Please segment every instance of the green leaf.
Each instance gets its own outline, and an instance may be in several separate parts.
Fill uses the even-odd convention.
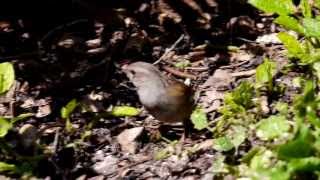
[[[301,57],[301,65],[307,65],[312,63],[317,62],[320,60],[320,49],[316,49],[312,51],[307,54],[305,54],[305,55]]]
[[[72,124],[70,118],[66,118],[65,127],[66,131],[68,132],[72,132],[74,129]]]
[[[238,105],[240,105],[246,108],[250,108],[252,105],[253,91],[254,89],[252,84],[247,81],[244,81],[236,88],[230,94],[230,101],[232,101]],[[226,100],[229,101],[229,99]]]
[[[262,149],[254,155],[250,162],[249,177],[252,177],[249,179],[262,179],[279,180],[277,179],[289,180],[290,178],[290,173],[287,171],[285,163],[279,161],[275,163],[274,161],[275,157],[275,155],[272,151],[264,149],[265,150]]]
[[[175,146],[177,145],[178,141],[173,141],[167,140],[167,139],[163,137],[165,141],[167,141],[169,143],[166,148],[160,150],[156,152],[155,151],[154,158],[154,159],[158,160],[162,160],[171,156],[174,152]]]
[[[191,64],[189,60],[184,60],[180,61],[173,65],[176,67],[180,69],[183,69],[189,66],[191,65],[189,64]]]
[[[248,130],[242,126],[232,126],[231,131],[230,129],[230,133],[228,133],[230,138],[231,138],[231,141],[235,148],[238,148],[245,140],[247,136],[246,131]]]
[[[1,94],[9,90],[12,85],[13,85],[15,78],[14,68],[12,64],[8,62],[3,62],[5,63],[0,63],[0,94]]]
[[[263,170],[271,165],[272,161],[271,160],[274,156],[273,152],[269,150],[260,150],[260,152],[259,152],[251,159],[250,164],[250,168],[254,170],[259,171]]]
[[[320,158],[316,157],[310,157],[306,158],[299,158],[290,160],[288,164],[288,167],[290,171],[307,172],[312,172],[319,171],[320,169]]]
[[[213,173],[227,173],[228,171],[226,167],[226,164],[224,162],[226,158],[225,156],[221,154],[217,154],[215,157],[213,162],[212,165],[211,169],[213,170]]]
[[[302,86],[302,84],[304,80],[302,77],[294,77],[292,81],[293,86],[296,88],[301,88]]]
[[[300,34],[304,34],[305,31],[303,26],[300,24],[298,20],[293,17],[285,15],[282,15],[278,17],[273,21],[276,23],[283,26],[285,28],[289,30],[292,30]]]
[[[111,116],[112,115],[116,117],[131,116],[135,116],[139,115],[140,111],[140,110],[134,107],[126,106],[117,106],[113,107],[113,108],[111,112]]]
[[[0,117],[0,138],[4,137],[12,127],[12,123],[8,120],[2,117]]]
[[[316,88],[313,81],[309,80],[307,81],[306,81],[304,86],[303,93],[303,94],[297,97],[294,102],[295,108],[297,110],[301,110],[305,109],[305,107],[309,104],[310,104],[315,101],[316,97],[315,88]],[[305,116],[305,114],[301,114],[301,116]]]
[[[303,21],[303,25],[305,29],[305,33],[307,36],[314,37],[320,37],[320,20],[319,20],[312,18],[304,18]]]
[[[303,15],[306,17],[311,18],[312,16],[311,5],[309,4],[309,0],[301,0],[300,4],[299,5],[299,6],[302,10]]]
[[[75,109],[78,105],[77,101],[78,100],[74,99],[70,101],[66,106],[61,109],[61,117],[65,119],[68,119],[69,118],[71,114]]]
[[[205,112],[204,112],[202,108],[196,108],[191,115],[191,120],[194,125],[194,127],[198,130],[202,130],[208,127],[209,124],[208,123],[207,116]]]
[[[11,119],[11,121],[13,124],[21,120],[23,120],[29,117],[33,116],[33,114],[31,113],[23,113],[25,114],[20,114],[20,115]]]
[[[264,63],[260,64],[256,69],[256,81],[259,87],[263,86],[266,83],[272,83],[273,76],[275,75],[276,71],[276,66],[275,62],[273,62],[266,58],[264,61]]]
[[[296,137],[292,140],[286,143],[279,146],[278,149],[278,157],[281,159],[289,159],[302,158],[306,157],[311,156],[314,150],[313,145],[314,141],[310,132],[309,128],[305,126],[302,126]]]
[[[291,0],[276,0],[278,1],[272,0],[249,0],[249,3],[259,9],[265,12],[272,13],[276,13],[280,15],[294,14],[292,13],[294,13],[296,9],[294,5]]]
[[[275,108],[281,115],[285,115],[284,116],[288,114],[289,108],[288,104],[283,102],[277,102],[275,106]]]
[[[241,159],[241,162],[248,163],[252,160],[253,156],[254,158],[256,154],[262,151],[262,148],[260,147],[252,147],[254,148],[250,149],[250,151],[245,154]]]
[[[301,43],[293,36],[285,32],[280,32],[279,34],[278,32],[278,37],[284,45],[288,51],[290,55],[294,56],[295,57],[301,57],[305,52],[305,51],[301,45]]]
[[[261,120],[258,124],[257,127],[257,131],[256,133],[259,138],[263,140],[271,140],[278,137],[285,136],[288,131],[290,128],[289,122],[288,122],[284,116],[277,116],[273,115],[266,119]]]
[[[293,104],[294,106],[294,114],[295,112],[297,118],[304,119],[308,121],[313,125],[319,128],[320,126],[320,119],[317,114],[318,114],[318,112],[319,106],[318,108],[319,101],[316,96],[316,87],[315,83],[311,80],[307,80],[309,81],[306,81],[304,87],[303,94],[296,97]]]
[[[162,160],[167,158],[171,156],[173,154],[171,152],[166,149],[162,149],[164,150],[161,150],[155,153],[154,158],[156,160]]]
[[[272,168],[268,169],[265,170],[269,173],[269,175],[270,179],[273,180],[280,180],[278,179],[285,180],[290,180],[290,176],[291,176],[290,172],[287,170],[286,165],[285,163],[279,162],[275,164]]]
[[[217,150],[218,151],[228,151],[234,148],[234,146],[231,140],[232,139],[227,138],[229,137],[224,136],[222,137],[221,137],[214,139],[213,145],[213,149]]]
[[[17,167],[13,164],[9,164],[4,162],[0,162],[0,172],[5,172],[9,171],[13,172],[17,171]]]
[[[224,98],[224,106],[222,106],[219,110],[219,112],[223,115],[223,119],[237,118],[238,119],[240,115],[241,116],[246,116],[246,109],[250,109],[253,105],[253,101],[252,101],[254,90],[253,84],[248,82],[249,81],[242,81],[240,85],[231,92],[227,93]]]
[[[316,8],[317,7],[319,10],[320,8],[320,0],[314,0],[314,4]]]

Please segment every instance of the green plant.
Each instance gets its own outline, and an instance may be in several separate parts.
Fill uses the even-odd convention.
[[[256,69],[256,88],[258,88],[258,89],[266,86],[268,91],[268,92],[272,92],[273,88],[274,88],[273,79],[274,76],[276,72],[276,66],[275,62],[272,61],[266,58],[265,58],[263,63],[259,65]]]
[[[295,6],[291,0],[282,0],[278,1],[266,0],[249,0],[249,3],[259,9],[269,13],[274,13],[278,15],[274,22],[286,28],[295,32],[299,35],[305,37],[303,40],[298,40],[296,36],[290,34],[285,32],[281,32],[277,35],[288,51],[288,56],[292,59],[297,59],[300,66],[301,65],[307,65],[313,67],[314,63],[318,62],[320,59],[319,39],[320,35],[320,16],[316,15],[312,11],[313,8],[319,8],[319,4],[316,0],[314,4],[310,4],[311,1],[306,0],[302,0],[298,6]],[[298,15],[300,11],[303,15]]]
[[[230,173],[237,177],[248,179],[299,179],[300,174],[306,173],[318,178],[320,177],[320,118],[319,114],[320,106],[320,97],[318,93],[320,83],[320,17],[318,14],[320,7],[320,1],[301,0],[297,6],[290,0],[249,0],[250,4],[267,13],[272,13],[277,14],[274,22],[295,33],[283,32],[279,32],[278,37],[286,48],[288,57],[291,61],[291,67],[298,67],[305,70],[305,74],[297,76],[294,80],[294,86],[301,90],[301,94],[295,96],[293,102],[286,103],[282,102],[276,102],[277,99],[271,99],[276,111],[268,117],[264,117],[268,114],[260,114],[258,103],[254,99],[258,99],[263,91],[267,90],[268,93],[284,93],[281,91],[275,91],[274,77],[276,73],[276,60],[265,59],[263,63],[256,68],[256,80],[255,84],[244,82],[232,91],[225,95],[223,106],[218,110],[221,114],[214,128],[214,142],[213,148],[217,151],[225,152],[235,148],[236,150],[245,140],[256,139],[251,144],[259,143],[251,148],[241,159],[239,165],[234,165],[226,162],[227,156],[222,154],[214,167],[218,167],[215,174],[224,173]]]
[[[254,104],[252,100],[254,95],[254,88],[253,84],[246,81],[244,81],[236,88],[231,92],[226,94],[224,98],[224,105],[219,110],[219,111],[222,115],[222,119],[229,119],[234,118],[245,117],[247,112],[246,110],[252,107],[253,107]]]
[[[206,113],[204,112],[202,108],[198,107],[193,111],[193,113],[191,115],[191,120],[194,125],[195,129],[200,130],[202,130],[206,128],[209,128],[209,124],[208,122]]]
[[[140,112],[141,111],[137,109],[137,108],[129,106],[117,106],[113,107],[110,113],[110,115],[111,115],[115,117],[132,116],[137,116]]]
[[[61,112],[61,116],[66,122],[65,127],[67,131],[67,132],[71,132],[73,128],[72,125],[70,118],[70,117],[72,113],[76,108],[79,104],[77,103],[76,99],[72,99],[72,100],[68,102],[66,106],[62,107]]]
[[[257,124],[257,129],[256,133],[259,138],[263,140],[272,140],[279,137],[284,136],[286,136],[286,132],[287,134],[290,128],[290,125],[285,116],[281,115],[274,115],[264,119],[260,120]]]
[[[245,81],[232,91],[226,94],[224,100],[224,104],[219,111],[222,115],[221,116],[214,125],[214,127],[209,127],[213,124],[208,122],[207,116],[201,107],[197,107],[193,112],[191,116],[191,120],[194,125],[195,129],[200,130],[206,129],[210,131],[214,134],[213,145],[213,149],[220,151],[229,151],[232,149],[237,148],[244,142],[247,137],[247,128],[252,121],[251,115],[246,111],[254,106],[252,99],[254,95],[254,88],[253,84]]]
[[[12,64],[8,62],[3,62],[5,63],[0,63],[0,94],[2,94],[10,89],[10,88],[13,84],[15,79],[15,74],[14,69]]]
[[[299,5],[295,6],[291,0],[281,0],[277,1],[267,0],[249,0],[250,4],[265,12],[278,14],[274,22],[289,30],[296,32],[297,36],[286,32],[279,32],[278,37],[284,45],[287,50],[289,59],[298,66],[303,67],[306,71],[305,79],[300,77],[295,79],[296,87],[302,88],[302,93],[296,96],[291,106],[285,103],[277,103],[276,108],[279,113],[263,119],[257,119],[258,123],[254,125],[254,130],[257,137],[264,142],[261,147],[252,148],[242,159],[241,165],[233,168],[240,169],[238,176],[254,179],[290,179],[299,177],[299,173],[311,173],[319,178],[320,164],[320,119],[318,115],[320,104],[318,92],[320,75],[320,50],[319,46],[320,28],[320,16],[316,13],[320,7],[320,1],[315,1],[301,0]],[[275,70],[275,65],[268,60],[257,68],[257,74],[256,78],[257,86],[257,94],[259,94],[260,88],[266,85],[269,91],[273,88],[273,78]]]
[[[174,64],[174,66],[180,69],[183,69],[189,66],[190,66],[191,62],[189,60],[185,59],[182,60]]]
[[[22,114],[16,117],[10,119],[1,117],[0,120],[0,152],[3,153],[3,154],[5,158],[1,159],[0,164],[0,173],[19,174],[19,175],[26,174],[30,174],[37,167],[38,161],[43,157],[39,155],[29,156],[23,156],[16,152],[15,151],[15,150],[12,146],[12,144],[8,143],[5,138],[9,131],[13,128],[16,123],[29,117],[33,116],[33,114],[29,113],[25,114]]]
[[[7,134],[9,130],[13,128],[14,124],[19,121],[32,116],[34,114],[28,113],[26,114],[22,114],[14,118],[10,118],[10,119],[2,117],[0,117],[0,138],[2,138]]]

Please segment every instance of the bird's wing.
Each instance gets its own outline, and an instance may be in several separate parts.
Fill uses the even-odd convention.
[[[169,87],[171,88],[167,88],[168,93],[169,97],[172,97],[168,100],[171,102],[175,102],[177,104],[184,104],[192,98],[192,91],[191,87],[189,87],[180,82],[173,82]]]

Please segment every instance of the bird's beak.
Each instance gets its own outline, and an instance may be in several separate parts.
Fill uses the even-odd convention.
[[[127,67],[128,67],[128,65],[125,65],[121,66],[121,69],[123,73],[125,73],[129,80],[132,80],[134,76],[131,72]]]
[[[121,71],[125,73],[126,74],[128,74],[129,71],[127,67],[129,66],[126,64],[121,66]]]

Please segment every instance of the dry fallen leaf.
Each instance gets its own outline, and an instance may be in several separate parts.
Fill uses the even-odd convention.
[[[217,69],[213,75],[208,78],[206,82],[202,85],[200,86],[204,88],[208,87],[210,89],[221,89],[228,88],[230,84],[233,80],[233,79],[229,71],[225,70]]]
[[[138,147],[138,143],[136,142],[137,138],[141,135],[144,129],[143,127],[134,127],[136,128],[127,129],[122,132],[117,136],[117,140],[121,147],[121,150],[125,152],[128,152],[133,154],[136,153]]]
[[[201,86],[204,90],[204,96],[200,96],[200,103],[204,109],[205,112],[211,112],[216,110],[220,107],[221,103],[222,98],[223,99],[225,91],[228,90],[230,85],[234,79],[229,72],[229,71],[225,70],[217,69],[214,74],[208,78],[208,80],[203,84]]]

